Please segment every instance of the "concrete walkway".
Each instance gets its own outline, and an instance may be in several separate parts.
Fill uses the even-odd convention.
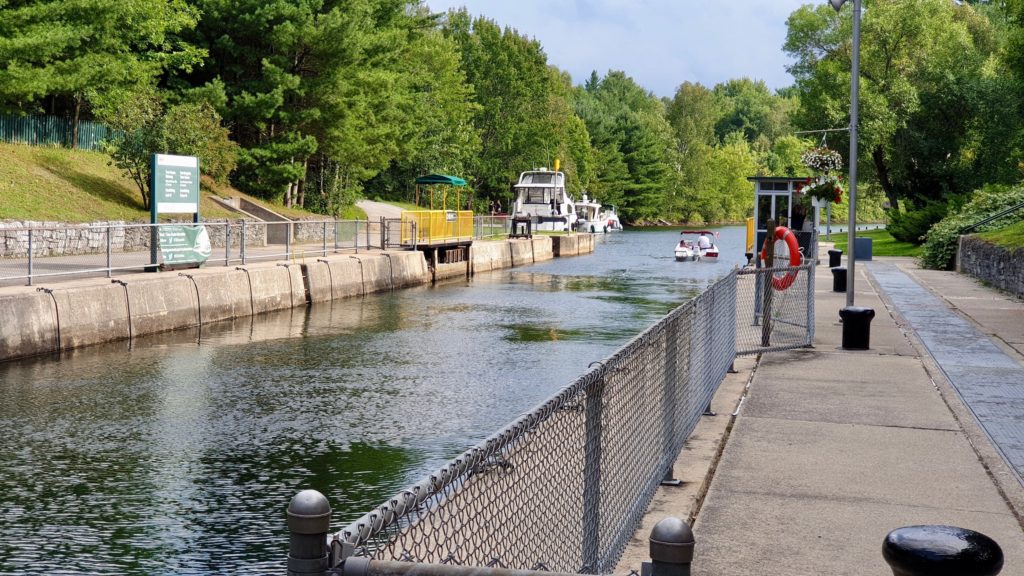
[[[1024,303],[988,294],[989,302],[1000,301],[1004,314],[982,317],[988,325],[976,328],[947,303],[988,292],[978,284],[950,273],[920,274],[909,260],[890,262],[877,260],[858,268],[856,305],[874,308],[870,351],[843,351],[837,311],[845,305],[845,294],[831,292],[831,274],[817,274],[815,349],[765,355],[752,374],[747,398],[739,412],[693,529],[697,540],[694,574],[712,576],[764,574],[792,575],[891,575],[879,552],[885,535],[894,528],[917,524],[949,524],[981,531],[998,541],[1007,557],[1003,575],[1024,575],[1024,535],[1021,522],[1024,487],[945,375],[973,372],[977,383],[1000,370],[999,393],[1024,387],[1024,377],[1013,382],[1001,377],[1024,366],[1013,348],[1000,346],[981,334],[1006,332],[1006,340],[1020,341],[1021,320],[1002,322],[1024,311]],[[937,341],[950,342],[973,337],[969,348],[989,353],[983,358],[969,354],[928,354]],[[1024,442],[1017,427],[998,438],[1017,435],[1017,444]],[[928,306],[927,318],[914,312]]]
[[[834,293],[828,267],[819,266],[815,289],[816,329],[814,348],[763,355],[760,362],[741,358],[713,402],[718,415],[704,420],[676,463],[676,475],[689,482],[682,488],[660,488],[648,516],[615,573],[639,572],[639,562],[647,556],[647,537],[654,522],[669,515],[691,520],[697,543],[692,574],[705,576],[892,575],[881,555],[882,539],[894,528],[918,524],[946,524],[977,530],[998,541],[1006,557],[1003,576],[1024,575],[1024,486],[1012,465],[1024,442],[1024,409],[1017,399],[1024,396],[1024,303],[955,273],[919,270],[910,259],[878,259],[857,264],[855,304],[875,309],[869,351],[844,350],[838,312],[846,303],[846,293]]]

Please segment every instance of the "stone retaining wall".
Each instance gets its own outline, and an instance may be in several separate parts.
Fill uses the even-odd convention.
[[[974,277],[1000,289],[1020,297],[1024,297],[1024,249],[1010,250],[990,243],[975,236],[960,236],[957,257],[957,271]]]
[[[110,250],[115,253],[145,251],[150,248],[151,227],[142,223],[121,221],[99,222],[86,225],[77,225],[54,222],[21,221],[15,222],[0,222],[0,258],[28,258],[29,229],[32,229],[32,250],[35,257],[106,254],[109,234]],[[245,232],[246,246],[265,246],[267,229],[261,222],[247,221]],[[225,222],[202,222],[206,227],[213,248],[223,248],[225,241]],[[230,221],[230,240],[233,247],[239,247],[242,232],[241,221]],[[321,226],[317,238],[323,236]]]

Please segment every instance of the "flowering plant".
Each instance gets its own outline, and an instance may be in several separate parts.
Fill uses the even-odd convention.
[[[842,201],[843,190],[839,178],[824,176],[814,180],[810,178],[802,185],[797,187],[797,191],[802,193],[802,198],[805,203],[809,204],[812,198],[823,202],[833,202],[837,204]]]
[[[840,170],[843,164],[841,155],[836,151],[830,149],[826,146],[809,150],[804,152],[801,156],[801,162],[810,169],[824,173],[828,173],[834,170]]]

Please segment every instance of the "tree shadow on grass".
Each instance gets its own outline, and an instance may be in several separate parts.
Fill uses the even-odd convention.
[[[129,181],[118,181],[79,170],[71,159],[51,156],[40,159],[39,165],[48,171],[54,176],[63,180],[70,185],[95,198],[111,204],[115,204],[129,210],[144,210],[140,194],[137,188]]]

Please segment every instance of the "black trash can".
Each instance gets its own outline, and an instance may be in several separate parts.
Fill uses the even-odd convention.
[[[831,271],[833,275],[833,292],[846,292],[847,286],[847,269],[844,267],[832,267]]]
[[[841,265],[841,260],[842,250],[834,249],[828,250],[829,262],[829,267],[833,268]]]
[[[870,335],[870,325],[875,313],[871,308],[852,306],[847,306],[839,310],[839,315],[843,324],[842,335],[842,348],[864,350],[869,349]]]

